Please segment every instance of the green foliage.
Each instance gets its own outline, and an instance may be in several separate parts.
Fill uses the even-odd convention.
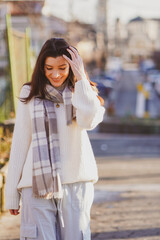
[[[11,148],[12,134],[8,132],[7,133],[5,136],[4,133],[3,127],[0,127],[0,168],[3,167],[4,164],[9,160],[10,148]]]

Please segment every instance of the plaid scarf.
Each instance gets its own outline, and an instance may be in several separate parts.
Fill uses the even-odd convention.
[[[72,119],[75,118],[75,109],[71,102],[72,95],[72,91],[66,86],[62,93],[61,93],[51,85],[48,84],[46,85],[47,95],[45,99],[41,99],[37,97],[34,98],[34,107],[32,119],[33,130],[32,133],[33,163],[32,190],[34,197],[49,199],[54,198],[52,197],[61,199],[63,196],[63,190],[61,180],[61,165],[60,152],[59,139],[57,125],[57,121],[54,103],[64,103],[65,110],[66,116],[66,124],[68,125],[72,123]]]

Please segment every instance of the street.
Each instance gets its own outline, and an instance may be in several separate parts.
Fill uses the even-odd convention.
[[[160,162],[159,158],[134,158],[128,159],[121,157],[113,157],[111,158],[99,158],[97,159],[100,178],[98,182],[95,186],[95,200],[91,214],[92,218],[91,225],[93,235],[92,236],[92,240],[101,240],[124,239],[137,240],[135,239],[144,240],[160,240],[160,220],[159,216],[160,212],[160,206],[159,202],[160,196]]]
[[[112,153],[110,156],[104,155],[99,156],[96,152],[96,158],[99,175],[99,180],[95,185],[95,197],[91,212],[91,222],[92,240],[110,240],[114,239],[145,240],[160,240],[160,220],[159,216],[160,212],[160,206],[159,202],[160,196],[160,160],[158,154],[154,155],[150,154],[150,156],[126,155],[121,154],[120,156]],[[11,216],[8,211],[0,217],[0,240],[14,240],[19,239],[20,215],[16,216]],[[100,141],[103,145],[108,137],[108,141],[117,137],[115,136],[90,132],[89,135],[93,145],[93,140]],[[97,151],[95,146],[99,145],[94,142],[94,151]],[[141,150],[143,151],[145,147],[142,143]],[[118,137],[119,142],[121,137],[123,140],[123,135]],[[125,147],[122,152],[124,154]],[[140,145],[140,140],[137,141]],[[116,148],[114,153],[117,153]],[[159,140],[157,137],[157,143]]]
[[[115,134],[97,133],[89,132],[89,137],[90,135],[91,142],[95,156],[99,157],[108,156],[119,156],[128,157],[132,156],[139,157],[159,157],[160,155],[160,136],[148,135],[143,135]]]
[[[139,71],[135,69],[136,70],[124,70],[121,74],[121,76],[119,80],[115,82],[114,87],[111,97],[115,103],[115,115],[119,117],[131,116],[135,116],[136,112],[137,91],[136,87],[138,83],[141,83],[145,81],[144,75],[139,72]],[[149,86],[150,90],[149,94],[150,94],[149,100],[149,104],[148,109],[149,107],[149,113],[150,117],[156,117],[160,116],[160,98],[151,84]]]

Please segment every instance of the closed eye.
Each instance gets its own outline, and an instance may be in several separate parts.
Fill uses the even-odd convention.
[[[45,68],[48,70],[52,70],[52,68]],[[60,70],[65,70],[65,68],[60,68]]]

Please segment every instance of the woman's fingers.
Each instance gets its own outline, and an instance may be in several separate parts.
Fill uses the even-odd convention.
[[[73,47],[71,46],[69,47],[75,55],[75,57],[78,57],[79,56],[78,51]]]
[[[19,209],[11,209],[9,210],[11,214],[12,215],[18,215],[19,213]]]
[[[65,55],[62,56],[67,60],[70,65],[73,71],[73,67],[75,66],[75,62],[73,62],[70,58]]]
[[[71,65],[72,61],[70,58],[63,54],[63,56]]]
[[[75,66],[77,64],[75,62],[70,59],[70,58],[65,55],[62,56],[68,61],[68,62],[71,66]]]
[[[67,60],[70,65],[74,75],[75,75],[76,79],[79,80],[83,78],[85,78],[86,75],[85,74],[83,62],[79,54],[78,55],[78,51],[72,47],[68,47],[70,48],[67,48],[67,50],[70,54],[71,55],[71,59],[65,55],[62,56]]]
[[[71,64],[74,63],[76,59],[77,59],[79,55],[77,50],[70,46],[70,47],[66,49],[70,54],[72,59],[72,60],[65,55],[62,56]]]
[[[66,50],[70,53],[71,56],[73,61],[76,59],[76,55],[75,54],[71,49],[67,48]]]

